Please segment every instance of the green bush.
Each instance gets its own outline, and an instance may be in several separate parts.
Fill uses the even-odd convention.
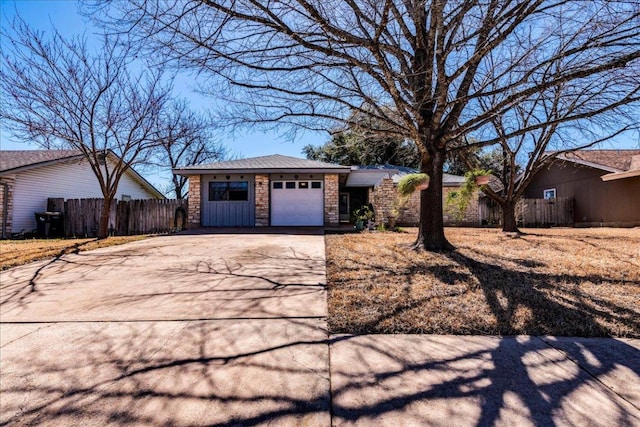
[[[373,210],[367,205],[364,205],[359,208],[355,210],[354,210],[352,214],[354,222],[357,221],[364,221],[365,223],[374,218],[375,214]]]

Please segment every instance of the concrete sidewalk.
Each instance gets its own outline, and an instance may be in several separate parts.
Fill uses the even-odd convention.
[[[331,379],[333,426],[385,426],[640,426],[640,340],[539,337],[503,337],[415,335],[370,335],[366,336],[332,336],[331,341]]]

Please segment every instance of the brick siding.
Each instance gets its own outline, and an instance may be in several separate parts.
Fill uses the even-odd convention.
[[[397,188],[391,178],[384,178],[377,186],[369,190],[369,200],[373,205],[375,210],[376,218],[379,222],[386,222],[389,215],[397,204],[398,198]],[[409,198],[406,203],[400,211],[400,215],[397,220],[397,224],[408,226],[417,225],[419,222],[420,208],[420,192],[416,190]],[[446,212],[446,207],[443,215],[445,225],[454,225],[477,226],[480,224],[479,208],[478,203],[478,194],[476,191],[466,211],[463,219],[457,220]],[[446,200],[447,194],[451,191],[458,190],[460,187],[443,187],[443,205],[446,205]]]
[[[270,219],[269,214],[270,211],[269,206],[270,200],[269,195],[270,187],[269,175],[255,175],[255,225],[258,227],[262,227],[269,226]]]
[[[325,225],[339,225],[339,179],[337,174],[325,174],[324,179],[324,221]]]
[[[0,178],[0,233],[2,238],[10,237],[12,230],[13,204],[13,196],[15,179],[15,175],[8,175]],[[5,202],[7,206],[7,210],[5,213]],[[4,193],[6,188],[6,194]]]

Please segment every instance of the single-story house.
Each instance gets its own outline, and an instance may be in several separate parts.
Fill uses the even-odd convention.
[[[191,226],[241,227],[262,226],[334,226],[350,221],[352,212],[361,206],[371,203],[375,208],[377,221],[384,220],[393,208],[397,199],[396,184],[401,175],[415,171],[388,165],[368,168],[345,166],[280,155],[265,156],[173,169],[173,173],[189,177],[189,222]],[[415,193],[406,206],[397,224],[417,224],[419,212],[419,194]],[[464,181],[463,177],[445,175],[445,192],[460,187]],[[475,224],[479,221],[476,204],[469,209],[472,214],[467,221]]]
[[[1,150],[0,155],[0,217],[2,221],[2,237],[7,237],[14,233],[34,230],[36,226],[34,213],[46,211],[48,198],[78,199],[103,197],[98,181],[90,166],[80,151],[74,150]],[[134,170],[130,168],[121,178],[118,188],[117,199],[163,199],[165,196]],[[115,159],[115,155],[109,151],[107,158],[110,162]]]
[[[524,192],[524,198],[539,198],[552,199],[558,197],[573,198],[574,227],[603,226],[625,227],[640,226],[640,150],[635,149],[627,150],[583,150],[562,154],[548,168],[537,173]]]

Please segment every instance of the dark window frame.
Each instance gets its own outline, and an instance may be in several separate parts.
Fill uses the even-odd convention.
[[[210,181],[208,188],[208,201],[213,202],[249,202],[249,181]]]

